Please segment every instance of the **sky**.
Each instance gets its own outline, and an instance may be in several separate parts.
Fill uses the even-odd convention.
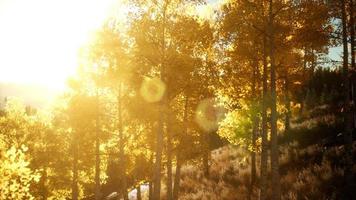
[[[30,0],[0,0],[0,82],[23,84],[30,84],[44,86],[50,89],[61,91],[65,89],[66,79],[70,76],[74,75],[76,71],[78,50],[84,43],[88,41],[92,32],[99,27],[108,15],[113,15],[124,20],[125,14],[124,8],[119,0]],[[210,0],[208,5],[203,6],[197,11],[202,15],[210,13],[220,4],[226,0]],[[334,60],[340,60],[341,48],[333,48],[328,55]]]
[[[16,0],[0,0],[0,82],[16,83],[23,84],[35,84],[58,90],[62,90],[65,86],[67,78],[75,73],[79,48],[89,39],[92,32],[99,27],[108,15],[119,10],[113,10],[113,8],[121,9],[118,4],[121,0]]]
[[[335,61],[342,61],[342,54],[343,48],[340,46],[336,47],[333,47],[329,49],[328,57],[331,59]]]

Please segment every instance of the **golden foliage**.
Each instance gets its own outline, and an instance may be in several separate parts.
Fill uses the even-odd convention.
[[[33,182],[38,182],[40,178],[38,171],[34,171],[29,168],[29,161],[26,157],[25,152],[29,149],[23,144],[20,149],[16,149],[15,147],[11,147],[10,149],[5,152],[1,152],[0,169],[0,199],[6,200],[15,199],[27,199],[32,200],[34,198],[30,192],[30,187]]]

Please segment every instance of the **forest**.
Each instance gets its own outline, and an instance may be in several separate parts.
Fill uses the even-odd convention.
[[[1,95],[0,112],[0,200],[207,200],[340,200],[356,200],[356,149],[355,130],[356,126],[355,93],[356,82],[355,49],[355,0],[125,0],[119,4],[125,7],[124,22],[113,15],[109,15],[78,50],[75,75],[66,78],[66,89],[57,95],[49,107],[34,106],[15,95]],[[1,73],[5,72],[7,66],[0,65]],[[61,40],[54,37],[50,40]]]

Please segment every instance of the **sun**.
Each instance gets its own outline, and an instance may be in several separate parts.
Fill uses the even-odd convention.
[[[118,10],[123,8],[118,0],[30,0],[0,0],[0,82],[6,82],[26,84],[37,84],[48,87],[52,89],[61,90],[65,88],[67,78],[75,73],[77,64],[77,57],[79,48],[88,41],[91,32],[98,28],[108,16],[117,13],[125,13]]]

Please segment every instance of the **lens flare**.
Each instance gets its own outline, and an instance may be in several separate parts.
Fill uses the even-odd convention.
[[[197,107],[196,113],[195,115],[195,119],[199,126],[205,131],[209,132],[214,131],[218,129],[218,125],[225,115],[225,109],[222,107],[217,105],[215,100],[212,98],[208,98],[210,99],[205,99],[201,101]]]
[[[166,89],[166,85],[165,84],[161,79],[157,78],[145,78],[143,81],[143,82],[140,89],[140,93],[144,100],[150,103],[158,102],[162,99]]]

